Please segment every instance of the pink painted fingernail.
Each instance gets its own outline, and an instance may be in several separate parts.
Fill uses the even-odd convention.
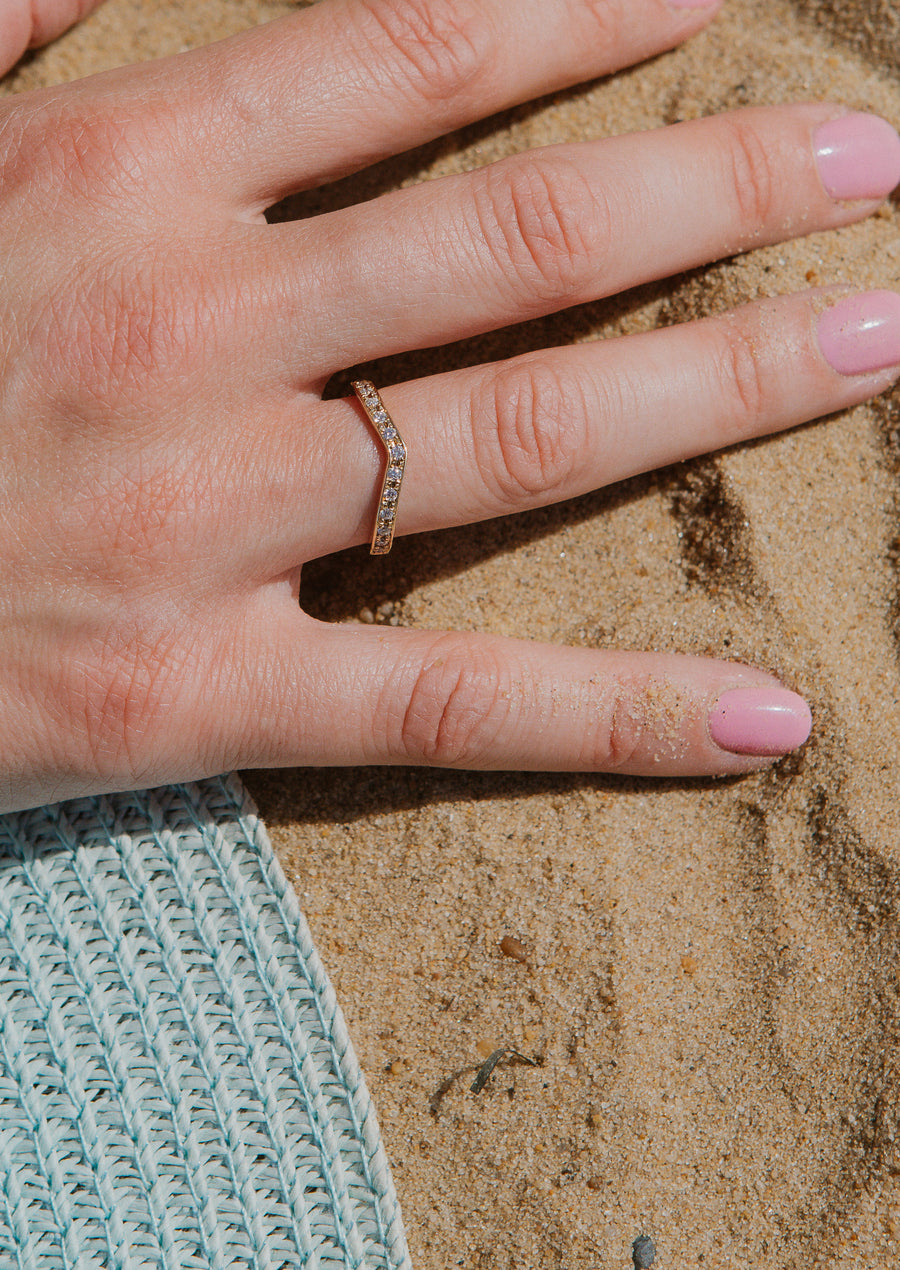
[[[820,177],[829,195],[838,200],[880,199],[886,197],[900,181],[900,136],[888,122],[878,116],[858,112],[845,115],[822,124],[814,133],[814,146]]]
[[[797,694],[781,688],[737,688],[725,692],[718,699],[709,714],[709,729],[712,740],[722,749],[738,755],[775,757],[783,755],[805,743],[811,729],[811,713],[806,701]]]
[[[885,289],[846,297],[822,312],[819,318],[817,332],[821,352],[831,367],[843,375],[852,375],[870,373],[900,365],[900,294]]]

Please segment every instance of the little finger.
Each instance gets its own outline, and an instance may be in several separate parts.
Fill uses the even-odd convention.
[[[811,729],[808,705],[766,673],[734,663],[672,655],[608,652],[551,646],[478,634],[328,626],[290,614],[261,657],[259,648],[238,650],[235,661],[253,667],[237,698],[220,716],[240,739],[236,751],[223,742],[228,761],[241,766],[404,764],[475,769],[612,771],[645,776],[689,776],[739,773],[754,769],[802,744]]]

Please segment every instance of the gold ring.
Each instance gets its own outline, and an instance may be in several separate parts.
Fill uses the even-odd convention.
[[[406,447],[378,392],[369,380],[352,381],[352,386],[370,421],[386,453],[387,461],[377,510],[370,551],[374,555],[385,555],[391,550],[396,520],[396,513],[406,461]]]

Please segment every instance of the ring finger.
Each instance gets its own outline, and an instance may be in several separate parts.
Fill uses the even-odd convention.
[[[384,390],[384,400],[407,445],[408,457],[395,524],[400,534],[472,522],[572,497],[640,472],[791,426],[861,401],[889,386],[900,364],[900,295],[883,291],[857,295],[822,292],[759,301],[731,314],[633,336],[566,347],[414,381]],[[280,498],[267,504],[281,530],[279,568],[368,539],[374,522],[382,457],[357,402],[343,399],[318,407],[301,479],[285,481]],[[297,472],[297,430],[285,418],[275,432],[281,452],[272,456],[276,471]],[[293,510],[299,487],[329,489],[333,495],[300,525]],[[274,572],[270,539],[262,566]]]

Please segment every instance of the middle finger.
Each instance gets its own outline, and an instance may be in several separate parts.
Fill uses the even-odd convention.
[[[303,223],[257,230],[264,293],[278,299],[265,321],[279,360],[314,381],[346,366],[418,347],[452,341],[609,295],[740,251],[852,222],[870,213],[900,180],[900,138],[885,120],[820,104],[750,109],[639,134],[551,148],[516,157],[466,175],[444,178]],[[314,346],[298,348],[298,332],[315,332]]]

